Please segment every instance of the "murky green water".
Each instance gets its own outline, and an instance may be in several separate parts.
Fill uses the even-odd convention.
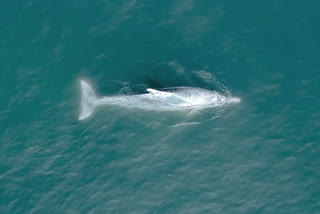
[[[130,0],[112,1],[5,1],[0,5],[0,213],[208,213],[319,213],[320,205],[319,96],[319,1],[282,1],[211,1],[185,0],[163,1]],[[218,110],[208,110],[189,117],[187,114],[137,110],[115,107],[99,108],[89,120],[78,121],[80,96],[79,81],[82,77],[89,80],[99,95],[132,94],[141,93],[147,88],[160,88],[180,86],[200,87],[241,98],[241,103]]]

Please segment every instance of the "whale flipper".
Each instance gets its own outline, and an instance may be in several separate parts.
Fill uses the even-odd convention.
[[[166,97],[171,96],[172,96],[172,93],[161,91],[159,91],[155,89],[147,88],[149,89],[146,89],[148,92],[156,96]]]
[[[92,88],[88,83],[83,80],[81,80],[81,97],[80,110],[80,114],[78,119],[81,120],[88,118],[93,112],[94,109],[96,105],[97,99],[95,93]]]

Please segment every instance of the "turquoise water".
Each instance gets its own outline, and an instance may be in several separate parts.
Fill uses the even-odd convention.
[[[0,213],[241,213],[319,213],[320,205],[319,96],[319,1],[256,1],[194,0],[148,1],[144,0],[98,1],[12,1],[4,0],[0,9]],[[89,120],[78,121],[80,96],[79,81],[82,77],[91,82],[99,95],[134,94],[143,92],[147,88],[161,88],[181,86],[199,87],[242,98],[241,103],[217,110],[207,110],[192,116],[181,113],[145,111],[115,107],[98,109]]]

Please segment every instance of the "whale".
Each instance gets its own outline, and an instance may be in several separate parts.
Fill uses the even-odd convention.
[[[78,118],[80,121],[90,117],[98,106],[118,106],[126,108],[133,108],[151,111],[183,111],[187,112],[197,110],[220,107],[224,106],[230,103],[236,103],[240,102],[240,98],[224,96],[216,91],[192,87],[177,87],[158,89],[147,88],[145,93],[129,95],[126,94],[122,95],[105,96],[101,97],[97,96],[90,84],[84,80],[80,80],[81,93],[80,106],[80,114]]]

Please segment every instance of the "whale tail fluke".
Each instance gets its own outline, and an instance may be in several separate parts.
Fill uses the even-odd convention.
[[[92,88],[88,83],[83,80],[80,81],[81,87],[81,95],[80,110],[80,114],[78,119],[81,120],[88,118],[93,112],[96,105],[96,103],[98,99],[95,94],[94,90]]]

